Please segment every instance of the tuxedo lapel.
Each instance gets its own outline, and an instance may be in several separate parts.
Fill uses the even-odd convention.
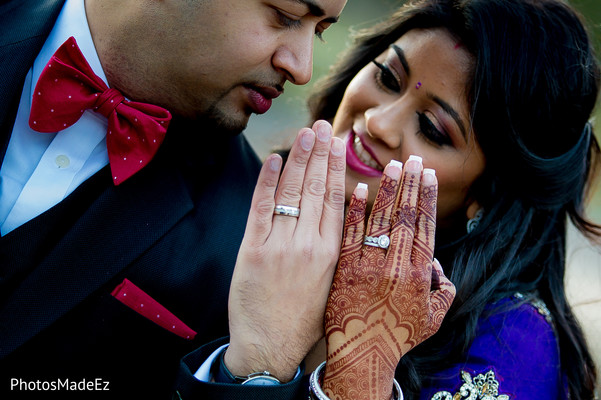
[[[176,224],[193,206],[183,179],[174,171],[161,171],[155,168],[147,173],[140,173],[131,178],[131,184],[108,187],[53,249],[40,266],[27,277],[11,295],[0,312],[0,359],[5,356],[62,316],[129,265]],[[151,163],[146,169],[153,169]]]
[[[131,183],[114,187],[108,175],[109,183],[102,193],[58,242],[40,264],[13,290],[0,309],[0,358],[4,357],[61,317],[130,264],[179,221],[193,206],[185,185],[178,172],[173,170],[157,171],[155,166],[155,173],[141,173],[131,179]],[[53,26],[65,0],[51,0],[29,1],[4,1],[0,6],[0,76],[0,160],[4,155],[11,132],[24,79]],[[153,169],[152,163],[145,168]]]
[[[15,1],[3,1],[0,6],[0,54],[0,159],[3,159],[17,109],[18,102],[25,76],[32,65],[52,28],[65,0]]]

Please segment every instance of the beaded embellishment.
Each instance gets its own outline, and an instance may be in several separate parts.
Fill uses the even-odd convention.
[[[453,395],[447,391],[438,391],[430,400],[508,400],[511,398],[507,395],[498,393],[499,387],[499,382],[497,381],[493,370],[490,370],[484,374],[480,374],[473,378],[470,373],[461,370],[461,375],[463,383],[458,392]],[[524,300],[533,307],[553,328],[553,319],[550,311],[544,302],[536,297],[527,297],[521,293],[517,292],[512,296],[519,300]]]
[[[473,378],[472,378],[471,374],[465,371],[461,371],[463,383],[458,392],[453,395],[450,392],[444,391],[437,392],[430,400],[459,400],[463,399],[470,400],[510,400],[508,395],[498,393],[499,383],[496,379],[494,371],[490,370],[484,374],[480,374]]]
[[[553,325],[553,320],[550,311],[544,302],[538,298],[534,297],[529,299],[528,301],[533,307],[537,309],[538,313],[544,317],[547,322],[551,325]],[[525,298],[523,294],[517,291],[514,295],[515,298],[521,300]]]

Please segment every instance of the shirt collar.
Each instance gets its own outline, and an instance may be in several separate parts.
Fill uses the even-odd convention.
[[[87,20],[84,3],[84,0],[66,0],[66,1],[50,34],[33,64],[33,68],[32,83],[30,93],[30,100],[32,99],[33,91],[42,71],[52,56],[56,51],[69,37],[73,36],[82,52],[95,74],[99,76],[104,82],[108,84],[94,45]]]

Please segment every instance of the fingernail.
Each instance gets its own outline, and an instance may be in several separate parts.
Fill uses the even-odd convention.
[[[436,178],[435,170],[430,168],[424,168],[423,173],[423,183],[427,185],[432,185],[436,183]]]
[[[391,160],[387,166],[386,167],[384,173],[390,178],[395,180],[399,180],[401,176],[402,170],[402,163],[396,160]]]
[[[309,151],[312,149],[315,141],[315,136],[314,132],[309,129],[305,129],[301,134],[301,145],[304,150]]]
[[[345,150],[345,146],[343,141],[339,138],[335,137],[332,140],[331,151],[333,155],[339,156],[343,154]]]
[[[278,171],[279,171],[281,165],[281,161],[282,161],[280,157],[276,155],[272,155],[269,161],[269,165],[272,170],[277,172]]]
[[[422,168],[422,158],[418,156],[414,155],[411,155],[406,163],[406,169],[408,172],[417,173],[421,172]]]
[[[357,199],[365,199],[367,198],[368,190],[368,185],[364,183],[358,183],[354,191],[354,194]]]
[[[318,139],[322,142],[328,142],[332,136],[331,127],[328,123],[321,123],[316,127],[316,131]]]

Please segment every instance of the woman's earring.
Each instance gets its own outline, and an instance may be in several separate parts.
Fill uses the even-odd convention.
[[[484,212],[482,208],[481,208],[475,213],[474,217],[468,220],[467,223],[466,229],[468,234],[472,232],[479,224],[484,214]]]

